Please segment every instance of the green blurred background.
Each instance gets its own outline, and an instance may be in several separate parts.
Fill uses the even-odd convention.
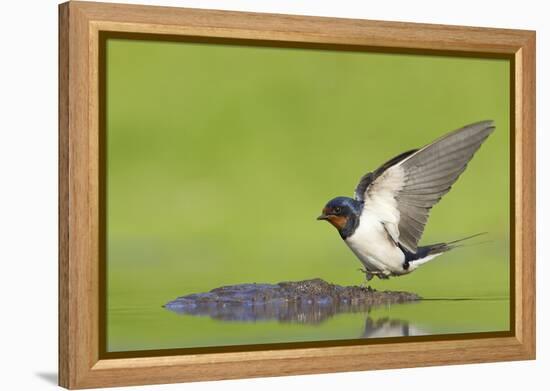
[[[476,298],[469,302],[430,302],[379,310],[381,316],[405,319],[433,333],[507,330],[509,326],[509,64],[507,60],[368,53],[111,39],[107,40],[107,329],[108,351],[113,351],[346,338],[358,338],[365,316],[358,314],[337,316],[319,326],[283,325],[271,321],[255,324],[222,323],[211,319],[176,316],[160,306],[179,296],[231,284],[308,279],[318,277],[337,284],[362,284],[359,262],[330,225],[314,220],[326,202],[336,195],[351,195],[360,176],[401,152],[421,146],[458,127],[483,119],[495,119],[497,130],[482,147],[449,194],[434,207],[421,244],[446,241],[486,231],[488,243],[458,249],[426,265],[411,275],[370,283],[376,289],[409,290],[428,298]]]

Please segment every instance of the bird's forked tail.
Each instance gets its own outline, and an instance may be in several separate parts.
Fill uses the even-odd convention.
[[[417,252],[413,253],[401,246],[400,247],[405,255],[405,265],[408,265],[409,270],[411,271],[415,269],[419,266],[432,260],[438,256],[455,248],[464,246],[463,242],[470,239],[486,234],[486,232],[483,232],[452,241],[417,247]]]

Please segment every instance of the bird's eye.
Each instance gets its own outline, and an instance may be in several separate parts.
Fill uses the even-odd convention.
[[[341,212],[341,208],[340,207],[336,207],[334,210],[335,213],[337,214]]]

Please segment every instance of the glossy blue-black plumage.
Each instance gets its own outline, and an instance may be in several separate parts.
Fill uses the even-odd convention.
[[[325,207],[327,207],[333,210],[337,208],[341,208],[342,210],[350,212],[358,216],[360,215],[363,207],[363,202],[358,201],[349,197],[341,196],[333,199],[328,202]]]
[[[331,200],[326,204],[325,209],[331,210],[331,213],[339,216],[343,216],[347,217],[347,222],[343,228],[339,229],[340,236],[344,239],[352,235],[359,224],[361,212],[363,208],[363,202],[348,197],[340,196]]]

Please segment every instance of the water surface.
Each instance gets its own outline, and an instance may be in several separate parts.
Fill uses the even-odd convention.
[[[509,299],[437,299],[372,308],[349,305],[337,307],[330,305],[280,306],[275,305],[253,308],[212,308],[201,311],[173,311],[147,303],[131,308],[115,308],[110,311],[109,351],[119,351],[240,345],[288,342],[297,342],[426,335],[505,331],[509,329]]]

